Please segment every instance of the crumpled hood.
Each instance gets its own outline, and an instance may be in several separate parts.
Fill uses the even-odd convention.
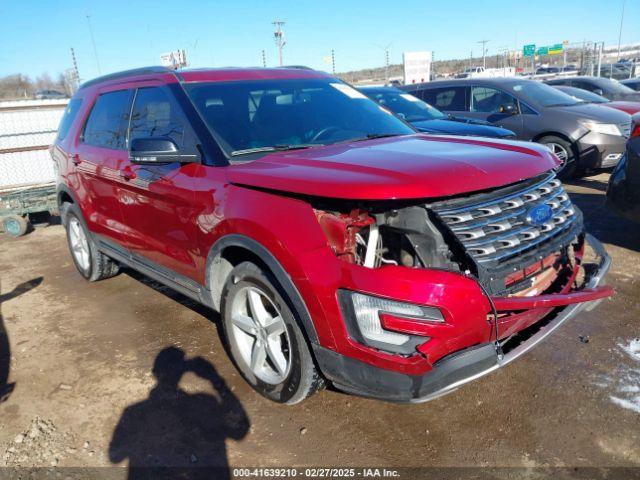
[[[426,198],[444,197],[503,186],[536,176],[557,166],[557,160],[549,150],[539,144],[490,139],[416,134],[414,135],[331,145],[287,152],[277,152],[266,155],[255,161],[233,165],[227,168],[230,183],[264,189],[320,197],[367,200]]]
[[[412,122],[412,125],[420,131],[428,133],[439,133],[455,135],[467,135],[493,137],[499,138],[504,137],[514,136],[513,132],[503,128],[491,126],[487,124],[481,124],[477,123],[453,120],[447,120],[435,119],[433,120],[428,120]]]

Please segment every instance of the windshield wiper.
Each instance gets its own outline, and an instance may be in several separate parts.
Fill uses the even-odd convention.
[[[356,138],[352,140],[347,141],[349,142],[357,142],[369,140],[374,139],[393,137],[405,135],[406,134],[390,133],[370,133],[372,134],[368,134],[364,137],[360,138]]]
[[[322,144],[294,144],[288,145],[279,145],[260,147],[251,148],[238,150],[231,152],[231,156],[237,156],[263,152],[284,151],[303,149],[311,148],[318,146],[322,146]]]

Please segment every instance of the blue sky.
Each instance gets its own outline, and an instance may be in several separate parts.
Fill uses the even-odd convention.
[[[521,48],[524,43],[551,44],[564,41],[580,42],[586,39],[616,44],[623,0],[605,0],[471,1],[346,1],[193,0],[163,1],[82,0],[56,1],[28,0],[16,1],[0,0],[0,76],[18,72],[36,76],[44,72],[54,75],[71,66],[69,47],[75,47],[81,78],[85,80],[98,75],[98,66],[93,52],[86,15],[90,15],[102,74],[114,71],[159,63],[159,54],[179,48],[186,48],[192,67],[261,65],[261,50],[266,50],[267,65],[276,65],[277,57],[271,22],[275,17],[287,21],[284,64],[300,64],[330,70],[324,59],[335,49],[337,72],[384,65],[384,46],[390,44],[390,61],[400,64],[403,51],[434,50],[436,58],[467,58],[472,50],[480,56],[479,40],[488,39],[489,54],[504,46]],[[626,0],[622,44],[640,41],[640,0]]]

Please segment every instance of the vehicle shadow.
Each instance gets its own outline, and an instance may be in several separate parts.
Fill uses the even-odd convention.
[[[27,292],[35,288],[42,283],[44,277],[38,277],[29,281],[19,284],[11,291],[4,294],[0,294],[0,403],[6,401],[15,387],[15,384],[8,382],[10,370],[11,354],[9,337],[7,332],[2,313],[2,304]],[[2,291],[0,283],[0,292]]]
[[[217,325],[219,317],[218,313],[196,301],[195,301],[171,288],[137,271],[127,267],[123,267],[122,272],[137,281],[153,289],[174,301],[179,303],[196,313],[210,320]]]
[[[244,408],[219,375],[212,364],[201,357],[187,359],[183,350],[176,347],[167,347],[156,356],[152,371],[158,383],[150,392],[148,398],[125,409],[114,431],[109,447],[109,459],[114,465],[128,459],[128,479],[167,478],[210,478],[223,479],[230,478],[226,447],[226,439],[241,440],[249,431],[250,423]],[[210,383],[215,393],[189,393],[179,387],[180,380],[186,372],[191,372]]]

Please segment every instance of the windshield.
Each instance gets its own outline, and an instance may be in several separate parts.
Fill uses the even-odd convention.
[[[395,89],[375,90],[369,90],[363,89],[364,93],[381,105],[387,108],[396,114],[401,115],[407,122],[430,120],[447,118],[446,115],[435,108],[410,94]]]
[[[278,149],[307,148],[316,145],[329,144],[349,140],[373,138],[379,136],[402,135],[415,133],[413,129],[355,89],[333,78],[315,78],[311,79],[275,79],[232,82],[214,82],[185,84],[185,90],[211,131],[229,155],[235,156]]]
[[[575,98],[545,84],[533,81],[522,81],[522,83],[512,84],[510,88],[516,93],[516,95],[526,102],[542,107],[549,107],[570,106],[585,103]]]
[[[601,96],[589,91],[582,89],[574,87],[566,87],[562,86],[557,89],[573,97],[586,103],[607,103],[611,101]]]
[[[604,92],[608,94],[623,94],[636,93],[634,90],[622,84],[618,81],[614,79],[600,78],[596,78],[593,83]]]

